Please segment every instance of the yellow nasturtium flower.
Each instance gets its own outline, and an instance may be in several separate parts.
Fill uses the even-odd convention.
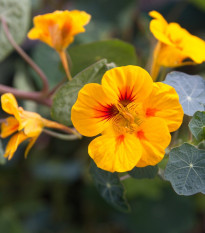
[[[91,16],[85,12],[76,10],[70,11],[67,10],[63,11],[56,11],[52,13],[41,15],[34,17],[34,27],[29,31],[28,36],[31,39],[38,39],[42,41],[50,46],[59,52],[61,52],[67,48],[74,40],[74,36],[85,31],[84,26],[89,23]]]
[[[4,157],[8,157],[8,160],[12,158],[19,145],[24,141],[28,139],[30,141],[26,149],[25,154],[26,158],[29,151],[43,130],[44,126],[45,127],[60,129],[64,129],[66,127],[56,122],[51,121],[43,118],[38,114],[33,112],[26,111],[21,107],[19,107],[15,98],[12,93],[6,93],[1,96],[1,101],[2,109],[9,114],[14,115],[7,118],[1,125],[1,138],[5,138],[15,133],[10,139],[6,147]]]
[[[158,41],[154,53],[153,63],[151,75],[154,80],[156,79],[160,68],[160,66],[169,67],[176,67],[191,64],[199,64],[205,61],[205,41],[191,34],[185,29],[181,27],[178,23],[173,22],[168,24],[161,14],[156,11],[152,11],[148,14],[154,18],[150,23],[150,29],[153,34]]]
[[[111,69],[105,73],[102,79],[102,84],[91,83],[84,86],[78,94],[78,98],[71,111],[71,119],[76,129],[83,135],[91,137],[101,134],[101,136],[96,137],[89,145],[88,152],[91,157],[99,168],[112,172],[124,172],[133,169],[135,166],[142,167],[149,165],[154,165],[160,162],[164,156],[165,152],[165,148],[169,145],[171,139],[170,132],[177,130],[182,123],[183,111],[177,94],[174,88],[162,83],[153,83],[152,79],[148,73],[143,69],[137,66],[125,66]]]

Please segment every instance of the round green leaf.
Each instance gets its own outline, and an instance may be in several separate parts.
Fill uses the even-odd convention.
[[[191,131],[195,138],[199,141],[201,141],[205,139],[205,112],[199,112],[199,111],[195,113],[189,124],[189,127]]]
[[[80,46],[71,47],[68,51],[69,54],[71,58],[72,64],[71,73],[72,71],[73,76],[92,64],[102,59],[107,59],[108,63],[113,62],[118,66],[129,65],[137,65],[137,59],[135,50],[134,46],[131,45],[122,41],[118,40],[114,39],[116,40],[99,41],[91,43],[79,45]]]
[[[201,76],[195,75],[190,75],[180,72],[172,72],[167,75],[167,76],[164,82],[169,85],[175,88],[179,96],[179,100],[183,108],[185,114],[191,116],[193,116],[196,111],[204,111],[205,109],[205,81]]]
[[[74,103],[76,102],[79,90],[86,84],[89,83],[100,83],[103,75],[106,71],[112,67],[113,67],[113,64],[107,64],[107,61],[108,60],[104,59],[92,65],[86,69],[79,73],[70,81],[61,87],[56,93],[53,100],[53,106],[52,104],[51,114],[52,118],[61,123],[67,125],[72,125],[71,118],[71,109]]]
[[[132,177],[137,179],[141,179],[148,178],[150,179],[153,178],[157,175],[158,169],[158,167],[156,166],[149,166],[145,167],[141,167],[143,168],[137,167],[136,167],[127,173]]]
[[[171,150],[169,160],[166,167],[165,172],[165,179],[171,182],[172,185],[175,192],[181,195],[192,195],[196,193],[205,191],[205,150],[200,150],[193,146],[185,142],[182,146],[175,148]]]
[[[125,212],[129,211],[130,208],[126,200],[124,193],[124,188],[118,177],[117,173],[113,173],[106,171],[103,170],[97,167],[94,162],[92,162],[90,172],[95,184],[97,189],[101,195],[108,203],[112,205],[116,208],[120,210]]]
[[[3,17],[6,21],[8,25],[9,29],[10,32],[15,41],[19,44],[22,42],[26,35],[29,23],[30,17],[30,0],[0,0],[0,17]],[[1,23],[0,24],[0,48],[1,46],[0,53],[0,61],[2,61],[13,49],[13,48],[4,33]]]

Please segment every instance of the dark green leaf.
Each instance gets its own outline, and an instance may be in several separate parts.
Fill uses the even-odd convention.
[[[199,112],[199,111],[195,113],[189,124],[189,127],[191,131],[195,138],[199,141],[201,141],[205,139],[205,112]]]
[[[76,75],[72,80],[61,87],[56,93],[53,100],[53,103],[51,111],[52,118],[61,123],[67,125],[71,125],[72,123],[70,118],[71,116],[71,109],[74,103],[76,102],[79,90],[86,84],[89,83],[100,83],[103,75],[106,71],[112,67],[113,67],[113,64],[107,64],[107,61],[108,60],[104,59],[92,65],[86,69]]]
[[[167,76],[164,82],[169,85],[175,88],[179,96],[179,100],[183,108],[185,114],[191,116],[193,116],[196,111],[204,111],[205,107],[205,81],[201,76],[195,75],[190,75],[180,72],[172,72],[167,75]]]
[[[29,0],[1,0],[0,3],[0,17],[3,17],[6,21],[8,25],[9,29],[10,32],[15,41],[19,44],[22,42],[26,35],[28,27],[30,20],[30,5],[31,5]],[[13,49],[13,48],[4,33],[3,30],[1,23],[0,24],[0,48],[1,46],[0,53],[0,61],[2,61]]]
[[[61,71],[60,66],[61,64],[59,56],[55,50],[45,44],[41,43],[39,43],[35,48],[34,53],[33,51],[32,57],[35,62],[43,71],[47,77],[48,79],[50,88],[52,88],[56,86],[65,76],[63,72]],[[39,88],[43,87],[42,86],[42,84],[41,80],[38,75],[34,70],[30,68],[31,74]]]
[[[158,171],[158,167],[156,166],[146,166],[148,167],[144,167],[140,168],[141,167],[136,167],[127,173],[132,177],[138,179],[150,178],[154,178],[156,176]]]
[[[205,150],[200,150],[192,145],[186,143],[181,146],[171,150],[169,160],[167,166],[165,170],[165,179],[170,181],[174,189],[178,194],[183,195],[192,195],[196,193],[205,191]]]
[[[6,163],[6,159],[4,157],[4,151],[1,139],[0,142],[0,165],[4,165]]]
[[[129,206],[125,198],[124,191],[125,193],[124,188],[118,177],[117,173],[113,173],[106,171],[103,170],[97,167],[94,162],[92,162],[90,172],[96,186],[96,187],[103,198],[109,203],[118,209],[125,212],[129,211]]]
[[[72,67],[71,71],[73,75],[73,76],[92,64],[102,59],[107,59],[108,63],[113,62],[118,66],[129,65],[137,65],[137,59],[135,49],[133,46],[127,43],[123,42],[119,40],[109,40],[107,41],[100,41],[81,45],[70,48],[68,51],[71,58],[72,63]]]

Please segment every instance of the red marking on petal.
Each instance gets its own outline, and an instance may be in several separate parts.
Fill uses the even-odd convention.
[[[133,90],[134,86],[132,89],[130,87],[126,87],[123,89],[119,90],[119,99],[120,103],[124,106],[126,106],[133,101],[134,101]]]
[[[125,136],[123,135],[119,135],[117,138],[117,141],[120,145],[124,140]]]
[[[115,106],[116,105],[111,105],[107,104],[106,106],[100,104],[99,103],[100,107],[95,109],[96,110],[96,114],[95,118],[102,118],[102,120],[109,120],[113,117],[118,114],[119,111],[118,110]]]
[[[136,133],[136,134],[138,138],[144,140],[142,139],[146,139],[146,138],[144,134],[143,130],[141,130]]]
[[[159,110],[155,109],[149,108],[146,110],[146,116],[148,117],[155,116],[155,113]]]

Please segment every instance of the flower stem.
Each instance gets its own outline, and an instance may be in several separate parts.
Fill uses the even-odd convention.
[[[29,92],[18,90],[14,88],[10,87],[0,84],[0,94],[9,93],[10,93],[14,94],[17,98],[24,99],[32,100],[41,104],[42,104],[46,105],[50,107],[52,104],[52,100],[49,98],[42,98],[42,92]]]
[[[62,52],[58,52],[63,65],[65,71],[67,76],[68,80],[72,80],[72,76],[71,76],[68,64],[67,57],[65,51],[60,51]]]
[[[70,128],[57,122],[52,121],[50,120],[44,119],[43,118],[45,127],[56,129],[61,130],[67,133],[76,135],[80,140],[83,137],[74,129],[76,128]]]
[[[72,135],[74,134],[71,135],[65,134],[56,133],[56,132],[45,129],[43,129],[43,133],[44,132],[49,135],[55,137],[59,139],[66,140],[75,140],[80,138],[76,135]]]
[[[125,175],[120,177],[120,181],[126,180],[127,179],[131,177],[129,174],[127,174]]]
[[[29,65],[34,69],[41,79],[43,84],[43,88],[42,89],[41,94],[46,95],[49,89],[48,81],[46,76],[40,68],[34,62],[18,45],[13,38],[9,30],[6,20],[1,15],[0,20],[1,21],[3,30],[7,38],[10,43],[15,49]]]
[[[162,43],[158,42],[155,48],[153,53],[153,57],[151,71],[151,76],[154,82],[155,81],[156,81],[160,70],[160,66],[157,61],[158,54],[161,46],[161,44]]]

